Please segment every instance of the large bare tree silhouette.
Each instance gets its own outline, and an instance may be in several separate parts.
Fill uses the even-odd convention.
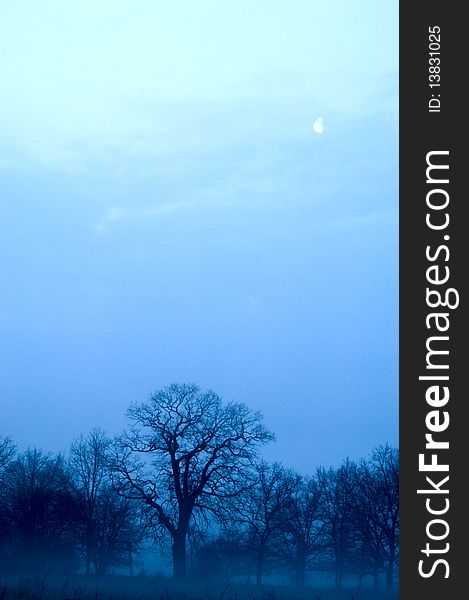
[[[209,512],[218,515],[224,500],[236,496],[246,486],[247,478],[246,474],[255,459],[257,448],[274,438],[263,426],[261,415],[238,403],[223,404],[221,398],[211,391],[203,392],[195,385],[174,384],[153,394],[147,402],[132,405],[128,412],[131,428],[116,440],[112,467],[120,493],[128,498],[141,500],[145,505],[152,524],[164,530],[170,535],[172,544],[173,577],[179,579],[187,576],[186,540],[191,521],[197,514]]]

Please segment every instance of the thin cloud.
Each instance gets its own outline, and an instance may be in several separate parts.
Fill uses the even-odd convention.
[[[213,205],[213,202],[207,200],[203,201],[200,200],[196,201],[181,201],[167,202],[150,206],[113,206],[109,208],[101,220],[93,225],[93,229],[97,234],[102,235],[109,233],[114,225],[120,223],[137,223],[143,220],[149,219],[153,219],[173,213],[185,210],[189,210],[209,203]]]

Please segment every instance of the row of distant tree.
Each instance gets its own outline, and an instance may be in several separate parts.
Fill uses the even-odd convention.
[[[296,585],[303,586],[309,571],[333,571],[338,588],[346,575],[371,576],[377,586],[383,574],[389,588],[394,584],[399,554],[399,523],[398,500],[399,463],[398,450],[386,446],[376,449],[369,459],[358,463],[347,460],[338,469],[318,469],[314,475],[305,477],[277,463],[269,464],[259,458],[259,447],[275,438],[262,424],[261,415],[240,404],[224,404],[214,392],[202,392],[194,385],[173,385],[154,393],[147,402],[132,405],[128,412],[130,426],[120,437],[111,440],[99,428],[73,442],[67,456],[54,456],[33,448],[19,455],[11,439],[0,438],[0,559],[4,570],[83,571],[103,576],[114,567],[132,567],[138,555],[151,539],[163,551],[170,549],[174,578],[181,579],[189,575],[214,573],[227,577],[252,577],[260,585],[265,575],[292,573]]]

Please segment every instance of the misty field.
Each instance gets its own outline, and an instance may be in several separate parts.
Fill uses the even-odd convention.
[[[399,594],[387,594],[384,590],[376,591],[369,589],[346,589],[340,592],[332,588],[324,588],[296,590],[288,587],[274,586],[259,587],[246,584],[221,584],[195,583],[177,584],[164,578],[142,577],[108,577],[104,580],[91,577],[77,576],[72,578],[50,579],[38,577],[28,578],[5,578],[0,585],[0,600],[209,600],[397,600]]]

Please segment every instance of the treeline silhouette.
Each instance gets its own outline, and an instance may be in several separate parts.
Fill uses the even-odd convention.
[[[340,467],[332,469],[318,468],[314,474],[302,475],[277,463],[269,464],[259,458],[259,448],[275,438],[263,425],[261,415],[238,403],[224,404],[216,393],[202,391],[196,385],[174,384],[153,394],[146,402],[132,405],[128,410],[129,428],[113,440],[98,428],[72,442],[69,454],[56,456],[34,448],[19,454],[12,440],[0,436],[0,563],[3,573],[83,573],[104,576],[123,566],[131,572],[140,553],[150,544],[171,555],[174,578],[217,576],[228,580],[262,582],[267,577],[288,577],[297,587],[303,587],[308,575],[333,573],[338,590],[347,577],[354,576],[357,582],[392,588],[396,581],[399,555],[399,518],[398,505],[399,451],[386,445],[375,449],[369,458],[356,463],[346,459]]]

